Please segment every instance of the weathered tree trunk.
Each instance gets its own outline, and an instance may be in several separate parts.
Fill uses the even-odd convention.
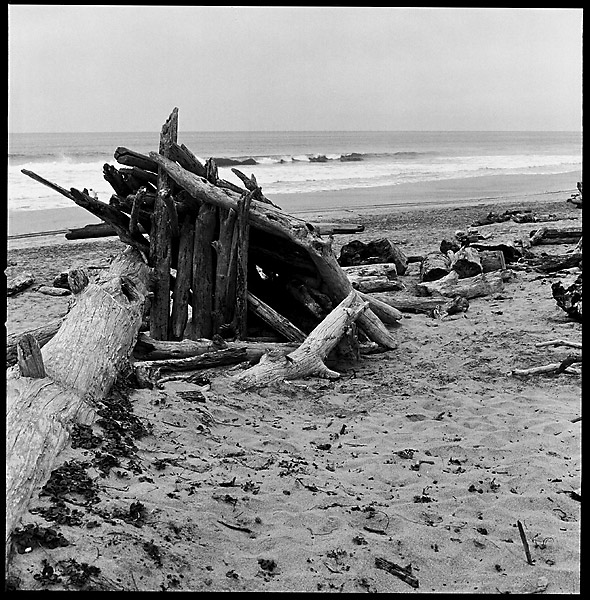
[[[499,292],[504,289],[504,280],[508,275],[504,272],[498,271],[485,274],[480,274],[473,277],[460,279],[458,273],[451,271],[448,275],[435,281],[419,283],[416,287],[418,293],[425,296],[438,295],[449,297],[460,296],[466,298],[471,298],[484,296]]]
[[[133,354],[138,360],[149,361],[165,359],[173,359],[186,358],[227,348],[228,344],[220,338],[191,340],[187,339],[176,341],[164,341],[156,340],[144,332],[140,332]]]
[[[449,260],[448,256],[437,251],[427,254],[422,261],[420,271],[420,278],[422,282],[428,282],[437,280],[449,274],[450,270]]]
[[[138,252],[129,247],[112,265],[100,284],[90,284],[80,296],[57,333],[41,350],[47,378],[19,377],[15,369],[11,369],[7,378],[6,451],[6,563],[9,556],[11,534],[28,506],[33,494],[43,486],[55,464],[56,458],[69,439],[69,430],[73,422],[90,423],[94,417],[92,403],[105,397],[123,365],[132,351],[141,322],[143,306],[148,290],[149,269]]]
[[[459,278],[463,278],[472,277],[481,273],[482,269],[481,261],[477,250],[468,246],[460,249],[454,253],[450,261],[450,268],[458,273]]]
[[[264,355],[257,365],[232,378],[233,384],[242,389],[248,389],[284,379],[292,379],[305,376],[314,375],[331,378],[339,377],[338,373],[327,368],[324,361],[328,354],[338,343],[348,328],[368,306],[356,292],[352,291],[306,338],[299,348],[287,355],[274,360],[268,355]]]
[[[251,227],[260,229],[281,239],[285,239],[307,251],[325,285],[326,290],[336,301],[340,301],[350,293],[353,287],[333,255],[330,243],[314,234],[306,222],[264,204],[257,204],[254,200],[249,213]],[[189,192],[190,196],[224,208],[237,208],[237,198],[230,191],[218,189],[159,154],[153,152],[149,155],[161,165],[178,184]],[[358,322],[370,339],[383,346],[392,348],[396,347],[395,341],[390,333],[370,309],[360,314]]]
[[[150,241],[150,265],[154,270],[154,294],[151,305],[150,320],[150,330],[153,337],[157,339],[169,339],[170,301],[170,269],[172,259],[170,213],[167,203],[167,197],[171,194],[172,182],[165,169],[159,166],[158,175],[158,192],[154,208]],[[173,143],[177,141],[178,109],[175,108],[162,128],[160,139],[160,154],[167,156]]]

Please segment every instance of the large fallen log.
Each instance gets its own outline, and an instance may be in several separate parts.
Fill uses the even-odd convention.
[[[20,377],[16,366],[7,373],[6,454],[6,550],[5,561],[8,565],[11,534],[25,512],[34,493],[40,489],[47,480],[60,452],[68,443],[70,426],[75,422],[89,424],[94,418],[93,403],[105,397],[132,351],[141,322],[144,304],[148,289],[149,269],[138,252],[128,247],[112,264],[100,283],[92,283],[82,292],[57,333],[41,350],[47,378]]]
[[[330,241],[323,239],[313,232],[313,227],[304,221],[274,208],[269,205],[253,200],[249,212],[250,227],[259,229],[276,237],[278,242],[285,240],[305,250],[313,263],[325,287],[326,293],[330,294],[334,300],[339,302],[353,290],[352,285],[333,254]],[[170,175],[173,180],[187,191],[198,207],[199,200],[224,208],[237,210],[239,197],[229,190],[217,188],[206,180],[189,172],[160,154],[151,152],[149,157],[157,162]],[[396,343],[393,337],[376,315],[369,309],[359,315],[358,323],[370,339],[387,348],[396,348]]]
[[[338,343],[349,327],[359,316],[362,312],[368,309],[368,304],[361,299],[357,292],[352,291],[308,336],[304,342],[295,350],[289,354],[274,359],[268,354],[264,355],[258,364],[238,375],[231,378],[232,384],[241,389],[249,389],[285,379],[292,379],[314,375],[330,378],[336,378],[340,376],[337,372],[330,370],[324,363],[325,358]]]

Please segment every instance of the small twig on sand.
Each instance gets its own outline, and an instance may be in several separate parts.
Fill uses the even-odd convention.
[[[531,556],[529,547],[523,527],[521,522],[518,519],[517,524],[518,528],[521,539],[525,552],[528,564],[530,565],[534,565],[534,561],[533,561]]]
[[[376,557],[375,560],[375,567],[386,571],[398,577],[411,586],[415,588],[419,588],[419,581],[412,575],[410,566],[404,568],[384,558]]]
[[[246,527],[241,526],[228,523],[224,521],[218,519],[218,521],[217,522],[223,525],[228,528],[235,530],[244,532],[248,533],[252,533],[252,530]]]

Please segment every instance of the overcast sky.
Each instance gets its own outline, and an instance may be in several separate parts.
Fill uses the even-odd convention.
[[[582,97],[582,9],[427,9],[384,7],[252,7],[68,5],[9,5],[9,132],[120,131],[157,131],[175,106],[179,108],[179,127],[186,131],[253,130],[580,130]]]

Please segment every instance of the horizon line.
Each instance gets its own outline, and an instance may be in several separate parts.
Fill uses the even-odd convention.
[[[583,133],[582,129],[574,129],[253,129],[247,130],[235,129],[217,129],[187,130],[183,133]],[[129,133],[142,134],[146,133],[153,134],[159,134],[160,130],[113,130],[103,131],[77,130],[75,131],[9,131],[7,135],[40,134],[110,134]]]

